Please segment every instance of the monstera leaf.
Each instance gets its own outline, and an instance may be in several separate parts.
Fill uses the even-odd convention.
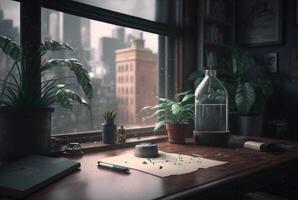
[[[70,109],[72,109],[74,102],[76,102],[88,106],[88,104],[85,99],[82,98],[79,94],[74,91],[70,89],[66,89],[62,88],[62,89],[57,90],[55,97],[56,97],[56,102],[60,104],[63,108]]]
[[[45,41],[41,43],[40,49],[41,55],[44,55],[46,52],[51,51],[55,51],[68,50],[73,51],[73,48],[71,47],[67,44],[55,41]]]
[[[1,36],[0,39],[0,47],[4,53],[12,58],[12,59],[16,61],[20,61],[22,56],[22,54],[21,47],[15,42],[10,39],[3,36]]]
[[[79,84],[81,85],[84,92],[86,96],[90,99],[92,98],[93,94],[93,89],[91,81],[88,70],[76,59],[52,59],[42,64],[41,70],[42,72],[48,70],[49,70],[55,67],[66,67],[74,73]]]
[[[16,43],[10,39],[0,35],[0,48],[3,52],[5,54],[14,60],[14,64],[13,64],[4,80],[0,80],[0,105],[3,105],[13,107],[26,107],[31,106],[46,107],[56,102],[65,108],[71,109],[73,107],[73,103],[78,103],[89,107],[85,99],[80,96],[80,94],[70,88],[66,88],[72,83],[65,80],[69,77],[53,78],[44,81],[43,76],[53,68],[58,67],[65,67],[74,73],[78,83],[82,88],[85,95],[89,100],[92,98],[92,93],[93,89],[88,71],[81,62],[74,58],[68,59],[60,59],[44,60],[41,65],[40,73],[34,73],[30,78],[33,80],[30,86],[31,90],[28,90],[28,85],[26,84],[27,76],[25,63],[21,47]],[[55,41],[46,41],[41,43],[39,50],[42,57],[47,51],[57,51],[66,50],[73,51],[72,47],[67,44]],[[42,81],[40,84],[40,76]],[[66,82],[65,85],[61,83]],[[41,91],[38,91],[40,87]]]
[[[248,114],[251,108],[254,103],[256,98],[256,94],[254,89],[252,85],[248,82],[244,82],[246,83],[240,83],[238,84],[236,89],[235,100],[237,108],[240,114]]]

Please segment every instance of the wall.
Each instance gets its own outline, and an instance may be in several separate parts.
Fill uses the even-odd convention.
[[[268,136],[274,136],[274,132],[268,124],[268,121],[276,119],[285,119],[288,124],[287,132],[279,136],[282,138],[298,140],[298,77],[293,77],[291,73],[292,59],[292,54],[294,50],[298,50],[298,25],[295,24],[296,5],[295,0],[282,0],[283,12],[282,14],[283,18],[282,24],[283,38],[283,45],[260,47],[256,47],[250,48],[251,52],[256,56],[256,58],[262,59],[264,53],[273,52],[278,52],[278,73],[276,78],[282,78],[281,82],[275,84],[275,91],[272,97],[268,100],[267,109],[265,115],[266,120],[265,127],[265,131]]]

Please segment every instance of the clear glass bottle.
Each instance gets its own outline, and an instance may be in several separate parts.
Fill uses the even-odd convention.
[[[205,76],[204,78],[196,89],[195,94],[195,123],[194,138],[197,143],[205,144],[210,145],[219,145],[222,143],[226,142],[227,136],[229,135],[228,126],[228,95],[227,91],[224,86],[216,76],[216,70],[212,69],[207,69],[205,72]]]

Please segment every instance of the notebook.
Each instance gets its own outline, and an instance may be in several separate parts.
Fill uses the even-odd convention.
[[[21,199],[35,191],[47,185],[60,178],[61,178],[80,167],[80,163],[73,161],[61,158],[55,158],[40,156],[29,156],[16,161],[10,163],[4,164],[0,167],[0,197],[9,197]]]

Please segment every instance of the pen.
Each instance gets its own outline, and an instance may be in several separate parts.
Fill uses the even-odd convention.
[[[98,161],[98,167],[102,167],[117,171],[125,173],[129,173],[129,168],[123,166],[117,165],[112,164],[100,161]]]

